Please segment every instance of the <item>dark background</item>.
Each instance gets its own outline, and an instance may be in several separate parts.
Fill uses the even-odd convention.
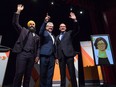
[[[51,5],[51,2],[52,0],[17,0],[5,0],[0,3],[1,4],[0,9],[1,10],[0,13],[0,35],[2,35],[3,36],[2,41],[2,45],[9,47],[12,49],[14,45],[16,40],[17,40],[18,36],[17,32],[12,25],[12,20],[13,14],[17,9],[17,4],[21,4],[20,3],[24,5],[24,9],[21,13],[20,18],[20,24],[25,27],[27,27],[27,22],[31,19],[35,21],[36,22],[36,26],[37,30],[36,32],[39,32],[40,27],[43,22],[47,12],[51,17],[51,20],[54,24],[55,25],[53,33],[54,33],[56,37],[59,33],[59,24],[62,22],[66,23],[68,28],[67,30],[69,30],[71,25],[72,28],[72,22],[69,18],[70,8],[74,8],[73,9],[72,11],[76,14],[79,24],[80,28],[79,33],[74,39],[73,37],[74,46],[77,52],[79,52],[80,48],[79,47],[79,39],[86,40],[90,40],[91,29],[90,25],[89,21],[90,22],[88,14],[86,10],[81,8],[82,7],[77,6],[74,4],[69,4],[65,2],[67,1],[60,0],[56,0],[54,1],[54,5]],[[15,60],[16,57],[11,51],[10,55],[6,72],[4,80],[4,85],[7,85],[12,84],[13,78],[14,78],[15,70]],[[79,12],[82,9],[84,12],[85,13],[81,15]],[[79,38],[80,37],[82,38]]]
[[[43,22],[47,12],[51,17],[51,20],[54,24],[55,25],[53,33],[54,33],[56,37],[59,33],[59,24],[62,22],[66,23],[69,28],[67,29],[69,30],[72,23],[70,19],[69,18],[70,8],[74,8],[73,9],[72,11],[76,14],[77,18],[80,28],[79,33],[73,40],[74,47],[77,52],[80,52],[79,41],[86,41],[91,40],[90,35],[95,34],[108,34],[110,35],[112,47],[113,47],[114,57],[115,59],[116,52],[116,48],[115,44],[116,44],[115,38],[116,28],[116,21],[115,23],[116,15],[116,0],[4,0],[0,1],[0,35],[2,35],[3,36],[2,41],[2,45],[9,47],[12,49],[16,40],[17,40],[18,36],[17,32],[12,25],[12,20],[13,14],[16,10],[17,6],[17,4],[22,3],[25,7],[20,16],[20,24],[25,27],[26,27],[28,21],[31,19],[35,21],[37,26],[37,31],[35,32],[39,32],[40,27]],[[4,81],[4,85],[12,84],[13,78],[14,78],[15,68],[15,55],[11,52],[9,59],[7,68]],[[108,78],[108,82],[111,83],[111,81],[115,83],[116,79],[114,75],[116,75],[113,73],[116,73],[116,66],[112,66],[114,67],[106,68],[106,76],[109,71],[111,76],[106,78],[106,81]],[[79,62],[80,74],[80,81],[82,85],[84,83],[83,74],[83,69],[81,57],[80,58]],[[104,13],[105,13],[107,17],[108,24],[104,21],[103,14]],[[54,5],[49,4],[53,1],[54,1]],[[82,10],[83,12],[83,14],[78,13]],[[111,74],[110,70],[111,71],[114,70]]]
[[[25,7],[20,16],[20,24],[25,27],[26,27],[28,21],[32,19],[33,20],[36,22],[37,32],[38,32],[40,27],[44,20],[44,18],[46,15],[47,12],[51,17],[51,21],[54,23],[55,27],[53,32],[55,35],[55,36],[59,34],[58,25],[62,22],[66,23],[69,28],[71,25],[71,23],[69,19],[70,8],[72,7],[73,9],[73,13],[74,11],[76,15],[79,22],[81,27],[82,27],[84,28],[80,30],[86,33],[82,34],[86,36],[81,37],[83,38],[83,40],[89,39],[89,36],[91,32],[91,28],[90,27],[88,15],[86,11],[85,10],[83,15],[78,14],[80,13],[78,12],[82,9],[78,6],[77,6],[70,4],[66,4],[66,1],[62,0],[54,0],[54,5],[51,5],[51,1],[53,0],[10,0],[5,0],[0,3],[1,4],[0,9],[1,7],[0,16],[1,21],[0,26],[0,34],[2,34],[3,35],[2,44],[3,45],[7,46],[12,48],[18,36],[17,37],[17,32],[15,30],[12,25],[12,17],[14,12],[16,11],[17,5],[18,4],[20,3],[24,5]],[[83,26],[81,26],[81,25],[85,25]],[[82,22],[84,23],[81,23]]]

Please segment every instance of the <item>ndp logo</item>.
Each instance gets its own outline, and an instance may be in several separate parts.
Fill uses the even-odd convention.
[[[0,56],[1,61],[2,60],[4,60],[8,57],[4,56]]]

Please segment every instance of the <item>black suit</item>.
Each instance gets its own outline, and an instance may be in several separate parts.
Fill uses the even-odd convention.
[[[59,64],[61,76],[61,87],[66,87],[66,63],[70,74],[71,79],[72,87],[77,87],[76,76],[75,75],[74,60],[74,56],[76,55],[76,51],[75,53],[72,42],[72,38],[74,34],[72,33],[75,32],[71,30],[67,32],[64,32],[63,38],[61,40],[59,39],[60,35],[59,34],[56,38],[56,41],[57,45],[56,43],[57,51],[57,56],[59,60]],[[73,25],[76,26],[76,23]],[[78,27],[74,27],[75,29],[74,30]]]
[[[15,13],[13,17],[13,24],[17,31],[18,31],[19,35],[19,37],[15,44],[14,49],[13,47],[13,52],[17,53],[16,64],[16,71],[13,84],[13,87],[21,87],[21,83],[23,78],[22,78],[24,75],[23,86],[24,87],[29,87],[29,83],[31,75],[31,73],[34,63],[35,57],[39,56],[39,52],[38,53],[37,55],[37,50],[39,51],[39,40],[40,42],[39,38],[40,39],[38,35],[34,34],[36,35],[34,37],[30,31],[29,33],[29,30],[19,25],[19,14],[17,14]],[[25,40],[26,42],[24,43]],[[26,40],[25,39],[26,37]]]
[[[53,42],[52,37],[51,37],[49,32],[45,30],[46,23],[44,22],[41,27],[39,34],[41,38],[40,54],[40,87],[52,87],[52,81],[54,69],[55,60],[54,62],[55,56],[55,42]],[[52,35],[54,39],[55,41],[55,37]]]

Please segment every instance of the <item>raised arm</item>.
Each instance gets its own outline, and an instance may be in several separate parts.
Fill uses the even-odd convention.
[[[47,12],[46,18],[45,16],[44,22],[41,27],[39,33],[40,36],[43,35],[43,34],[45,30],[46,23],[50,20],[50,17]]]
[[[77,18],[75,14],[76,13],[70,12],[70,14],[69,19],[70,17],[73,21],[72,32],[71,30],[72,34],[71,33],[72,37],[76,36],[79,32],[80,28],[78,23]]]
[[[17,7],[17,11],[14,13],[12,22],[14,26],[16,29],[17,30],[20,32],[22,28],[22,27],[19,23],[19,17],[21,12],[24,8],[25,7],[21,4],[18,4]]]
[[[69,19],[70,18],[74,20],[74,22],[77,22],[77,19],[75,13],[71,12],[70,13]]]

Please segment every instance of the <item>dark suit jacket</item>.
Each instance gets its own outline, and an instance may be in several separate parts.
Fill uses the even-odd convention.
[[[48,32],[48,30],[47,32],[45,28],[46,24],[45,22],[44,22],[41,27],[40,30],[39,34],[41,38],[40,54],[42,55],[44,55],[48,56],[52,54],[55,54],[55,43],[54,45],[51,37]],[[53,35],[54,39],[55,41],[55,38]]]
[[[19,53],[23,50],[25,50],[23,46],[23,42],[29,31],[29,30],[24,27],[22,27],[19,23],[19,14],[14,13],[13,20],[13,24],[16,29],[18,32],[19,33],[19,37],[14,46],[13,51],[13,52],[18,53]],[[37,56],[39,56],[39,52],[37,52],[37,49],[39,51],[40,43],[40,39],[38,35],[36,33],[34,40],[36,45],[35,46],[35,51]],[[38,54],[37,55],[37,53],[38,53]]]
[[[56,46],[57,52],[57,56],[60,60],[61,57],[62,52],[66,57],[74,57],[76,54],[76,52],[73,47],[72,40],[73,36],[76,36],[74,34],[76,29],[77,31],[78,27],[78,24],[76,23],[74,23],[74,28],[73,26],[74,29],[73,30],[69,30],[69,31],[64,33],[62,40],[60,42],[59,37],[60,36],[59,34],[56,38]]]

